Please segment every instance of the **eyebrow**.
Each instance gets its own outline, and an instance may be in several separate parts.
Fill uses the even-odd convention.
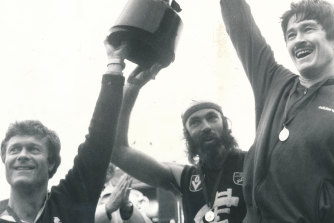
[[[304,20],[297,23],[302,23],[301,26],[303,28],[307,27],[305,26],[311,26],[309,25],[314,26],[320,25],[317,21],[313,20]],[[291,30],[295,30],[297,29],[293,27],[288,29],[287,29],[286,33],[293,31]]]
[[[189,122],[190,121],[194,119],[200,119],[202,117],[206,117],[210,115],[214,115],[218,116],[218,114],[217,113],[213,111],[210,111],[208,112],[202,116],[191,116],[193,117],[189,118]]]
[[[209,112],[205,115],[207,116],[208,115],[212,115],[213,114],[218,116],[218,114],[216,112],[212,111]]]
[[[27,146],[36,146],[41,147],[41,145],[36,143],[30,143],[32,142],[28,143],[22,143],[19,142],[9,145],[8,149],[9,148],[11,148],[13,146],[24,146],[22,145]]]

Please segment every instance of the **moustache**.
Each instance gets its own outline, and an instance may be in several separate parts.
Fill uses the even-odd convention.
[[[220,138],[213,132],[202,132],[199,136],[199,140],[202,141],[208,140]]]

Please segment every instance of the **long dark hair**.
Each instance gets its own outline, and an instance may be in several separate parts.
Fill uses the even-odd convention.
[[[232,132],[229,126],[228,122],[228,118],[222,115],[223,123],[223,130],[221,134],[221,138],[223,142],[223,144],[227,150],[238,149],[238,144],[235,138],[233,137]],[[194,159],[198,154],[198,148],[193,141],[193,140],[190,135],[185,126],[184,125],[183,130],[184,138],[186,142],[186,152],[188,157],[188,161],[193,164],[195,164],[196,163]]]

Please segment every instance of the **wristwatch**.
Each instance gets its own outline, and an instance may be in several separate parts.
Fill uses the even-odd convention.
[[[122,204],[120,208],[120,213],[121,217],[123,220],[127,220],[132,216],[133,210],[133,204],[130,200],[129,202]]]

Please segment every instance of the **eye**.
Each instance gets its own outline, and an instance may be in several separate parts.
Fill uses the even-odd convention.
[[[30,152],[35,153],[39,153],[41,151],[40,147],[39,147],[35,145],[31,145],[33,146],[29,146],[28,149]]]
[[[189,122],[189,126],[194,127],[199,125],[200,124],[200,120],[198,119],[191,119]]]
[[[207,117],[207,120],[211,122],[215,122],[218,118],[218,116],[214,114],[210,115]]]
[[[289,40],[293,39],[296,35],[296,33],[291,32],[287,34],[287,40]]]
[[[12,145],[14,146],[10,146],[8,150],[8,153],[11,154],[15,154],[20,152],[21,148],[21,146],[17,145]]]
[[[304,30],[304,32],[310,32],[314,30],[314,27],[310,26],[306,26]]]

